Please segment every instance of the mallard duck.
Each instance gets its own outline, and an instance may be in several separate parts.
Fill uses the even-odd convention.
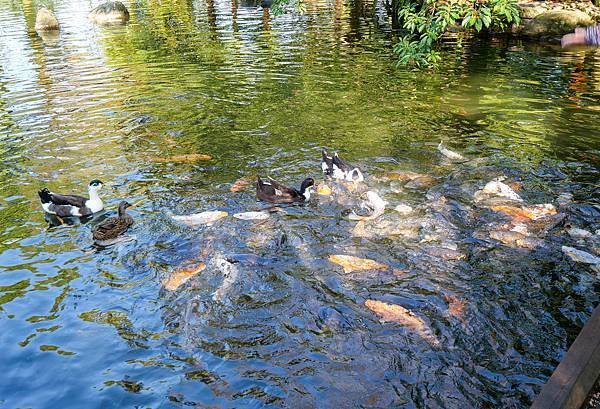
[[[133,218],[126,212],[126,208],[131,206],[128,202],[124,201],[119,204],[118,211],[118,217],[112,217],[105,220],[94,228],[93,233],[93,237],[95,241],[103,242],[105,241],[114,239],[126,231],[134,222]]]
[[[330,176],[334,178],[354,182],[360,182],[365,181],[361,171],[357,168],[340,159],[336,151],[333,156],[328,156],[327,152],[323,149],[322,154],[322,160],[321,165],[323,172],[326,176]]]
[[[315,182],[312,178],[307,178],[302,182],[300,190],[298,190],[284,186],[269,177],[267,181],[262,180],[258,175],[256,184],[257,196],[260,200],[279,204],[288,203],[296,203],[309,201],[311,193],[311,189]]]
[[[66,217],[73,216],[80,217],[89,216],[104,209],[103,203],[97,192],[102,188],[103,184],[99,179],[93,179],[88,186],[89,198],[75,195],[63,195],[50,192],[46,187],[38,192],[44,211],[51,214],[54,214],[60,217]]]

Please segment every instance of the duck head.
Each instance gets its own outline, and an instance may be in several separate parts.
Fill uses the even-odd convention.
[[[125,214],[126,209],[132,206],[129,202],[125,201],[121,201],[118,207],[118,212],[119,216]]]
[[[97,192],[99,190],[103,187],[103,182],[97,179],[94,179],[89,183],[88,188],[91,192],[92,190]]]
[[[312,188],[315,184],[315,182],[313,178],[306,178],[301,185],[300,192],[304,197],[306,202],[307,201],[311,198],[310,197]]]
[[[90,199],[95,200],[99,200],[99,197],[98,192],[103,186],[103,182],[97,179],[94,179],[89,183],[88,188],[89,195]]]

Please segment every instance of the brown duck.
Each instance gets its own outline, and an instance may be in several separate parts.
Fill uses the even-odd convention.
[[[119,204],[118,211],[118,217],[112,217],[107,219],[95,227],[93,231],[93,238],[97,241],[105,241],[117,238],[120,235],[126,231],[134,222],[133,218],[126,212],[126,208],[131,207],[130,203],[124,201]]]

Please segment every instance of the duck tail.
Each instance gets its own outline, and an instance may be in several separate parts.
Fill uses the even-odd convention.
[[[38,191],[38,194],[42,203],[45,204],[50,203],[52,202],[51,195],[50,191],[46,188],[41,189],[43,190]]]

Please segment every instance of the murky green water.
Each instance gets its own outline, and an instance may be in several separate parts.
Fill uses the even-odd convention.
[[[561,192],[573,192],[576,206],[565,211],[571,223],[594,232],[600,222],[588,205],[599,202],[600,126],[600,52],[594,50],[566,51],[547,46],[495,42],[470,45],[458,54],[447,52],[439,72],[396,69],[381,11],[361,2],[309,3],[305,15],[272,16],[250,3],[166,1],[131,4],[132,22],[124,28],[98,29],[86,22],[91,5],[71,0],[53,2],[62,27],[59,37],[40,37],[33,31],[36,3],[0,0],[0,337],[2,341],[0,403],[8,407],[332,407],[528,407],[599,300],[597,278],[589,267],[571,262],[559,249],[565,244],[592,252],[599,250],[594,239],[575,241],[559,226],[541,238],[545,244],[532,250],[511,247],[489,239],[486,232],[508,221],[504,216],[473,204],[473,192],[500,174],[522,185],[519,191],[527,203],[553,203]],[[358,195],[338,198],[317,197],[309,206],[289,208],[261,223],[226,219],[210,227],[190,228],[173,222],[169,215],[214,210],[234,212],[262,209],[252,190],[230,193],[231,183],[244,176],[264,173],[296,186],[306,176],[320,177],[320,147],[335,149],[367,172],[367,185],[387,200],[391,209],[400,202],[412,205],[417,213],[403,218],[389,209],[385,217],[392,222],[411,220],[420,225],[416,236],[356,237],[346,212],[358,203]],[[91,223],[50,227],[44,218],[35,192],[45,185],[56,191],[85,193],[85,185],[96,177],[107,183],[103,193],[110,214],[122,198],[135,203],[133,241],[92,252]],[[436,343],[403,325],[382,321],[363,304],[369,299],[402,305],[422,320]],[[347,274],[326,259],[332,253],[371,258],[389,266],[389,270]],[[208,268],[175,291],[166,291],[161,283],[173,271],[203,261]],[[407,185],[381,176],[397,169],[434,175],[434,183]],[[471,160],[466,163],[448,163],[435,149],[441,139]],[[190,153],[210,154],[214,160],[194,163],[164,163],[155,159]],[[447,256],[447,248],[461,255]]]

